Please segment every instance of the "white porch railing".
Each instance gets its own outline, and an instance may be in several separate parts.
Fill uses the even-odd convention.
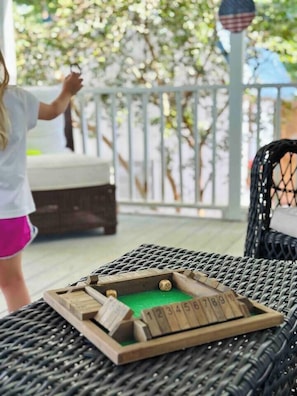
[[[242,143],[240,148],[229,139],[229,126],[231,118],[236,116],[229,107],[229,87],[224,85],[140,88],[84,88],[79,94],[76,100],[76,150],[110,159],[114,170],[114,181],[117,187],[117,200],[122,210],[177,214],[235,219],[244,218],[249,201],[249,187],[248,183],[250,163],[258,147],[280,137],[284,130],[284,125],[294,113],[292,99],[285,101],[288,91],[294,95],[297,84],[272,84],[258,85],[254,84],[242,86],[243,104],[241,128]],[[232,154],[237,153],[239,149],[241,155],[240,172],[240,182],[233,184],[241,186],[236,191],[230,190],[230,167]],[[230,209],[233,199],[229,198],[233,193],[240,203],[240,207]],[[269,97],[265,97],[269,88]],[[274,94],[271,99],[271,88]]]

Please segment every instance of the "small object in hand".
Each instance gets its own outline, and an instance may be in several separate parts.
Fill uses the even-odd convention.
[[[111,296],[115,298],[117,298],[117,291],[113,289],[109,289],[107,290],[106,291],[106,297],[110,297]]]
[[[172,284],[169,280],[165,279],[159,282],[159,289],[162,291],[170,291],[172,288]]]
[[[74,63],[70,64],[70,69],[71,73],[74,73],[81,74],[81,68],[78,63]]]

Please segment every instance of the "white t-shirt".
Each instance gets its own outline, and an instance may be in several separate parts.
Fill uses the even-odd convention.
[[[8,112],[10,121],[10,128],[8,144],[4,150],[0,150],[0,219],[14,218],[23,216],[33,212],[35,207],[28,181],[26,159],[26,139],[27,131],[35,126],[38,118],[39,102],[35,96],[28,92],[20,88],[13,86],[9,86],[4,94],[4,103]]]

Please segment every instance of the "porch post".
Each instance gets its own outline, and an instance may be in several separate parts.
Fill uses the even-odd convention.
[[[229,89],[229,204],[225,214],[225,218],[231,220],[243,220],[243,215],[241,212],[241,177],[242,155],[242,120],[243,76],[244,54],[244,32],[238,33],[231,33],[230,38],[231,42],[230,59],[229,68],[230,66]]]
[[[12,0],[1,0],[0,3],[0,47],[4,55],[7,66],[10,76],[10,84],[15,84],[17,75],[15,47],[14,32],[13,15],[12,4]]]

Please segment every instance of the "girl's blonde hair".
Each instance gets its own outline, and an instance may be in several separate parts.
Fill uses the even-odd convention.
[[[4,105],[3,96],[9,82],[9,75],[2,52],[0,50],[0,75],[1,79],[0,84],[0,150],[4,150],[6,147],[8,142],[9,120],[7,111]]]

